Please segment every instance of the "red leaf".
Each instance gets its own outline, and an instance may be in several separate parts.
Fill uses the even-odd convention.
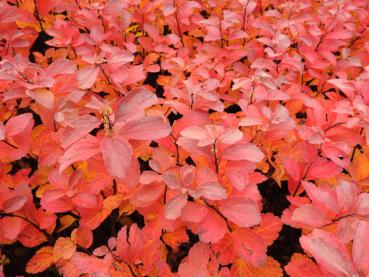
[[[16,195],[4,201],[2,205],[5,212],[12,213],[17,211],[23,208],[27,201],[27,198],[24,196],[20,195]]]

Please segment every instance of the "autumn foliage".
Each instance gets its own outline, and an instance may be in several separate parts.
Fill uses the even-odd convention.
[[[274,277],[286,275],[294,277],[369,276],[369,2],[364,0],[51,0],[0,0],[0,7],[0,275],[44,274],[48,276],[221,277]],[[277,255],[285,248],[292,249],[287,256]],[[288,236],[287,229],[297,235],[296,240]],[[285,201],[274,200],[278,195],[283,195]]]

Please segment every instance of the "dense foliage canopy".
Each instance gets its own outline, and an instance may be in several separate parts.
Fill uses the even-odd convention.
[[[271,277],[287,275],[292,277],[369,276],[369,2],[365,0],[18,0],[0,0],[0,9],[0,275],[45,274],[49,276],[95,276],[226,277],[230,276]]]

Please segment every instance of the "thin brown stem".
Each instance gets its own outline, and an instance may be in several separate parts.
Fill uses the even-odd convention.
[[[175,16],[177,28],[181,43],[184,48],[185,46],[184,44],[182,31],[181,29],[179,20],[178,15],[178,7],[176,1],[177,0],[173,0],[173,4],[175,8]]]
[[[177,144],[177,138],[175,137],[171,134],[169,135],[173,138],[174,142],[173,142],[175,146],[176,150],[176,165],[181,165],[180,163],[180,159],[179,148]]]
[[[113,190],[114,196],[117,192],[117,184],[116,179],[113,179]]]
[[[359,145],[355,145],[351,156],[350,158],[350,162],[351,162],[353,161],[357,150],[359,149],[360,145],[358,144]],[[364,130],[364,128],[361,128],[360,133],[361,136]]]
[[[353,214],[349,214],[347,215],[338,217],[338,218],[332,220],[331,222],[324,225],[319,228],[323,228],[331,225],[334,224],[343,219],[346,218],[353,216],[354,216]]]
[[[35,9],[34,11],[34,15],[36,18],[40,26],[41,31],[44,32],[45,32],[45,31],[42,25],[42,21],[38,11],[36,0],[33,0]]]
[[[19,147],[12,144],[6,140],[3,140],[4,143],[15,149],[18,149]]]
[[[213,144],[213,148],[214,160],[216,171],[217,175],[218,174],[219,168],[218,161],[217,152],[216,143],[216,139]]]
[[[298,192],[303,180],[306,178],[308,172],[309,172],[311,165],[310,163],[306,168],[305,166],[305,171],[303,176],[298,184],[295,189],[292,195],[292,196],[296,196],[297,192]]]
[[[247,8],[249,4],[249,0],[248,0],[246,4],[245,5],[243,16],[242,29],[245,33],[246,30],[245,26],[246,22],[246,18]],[[244,39],[243,37],[243,41],[242,45],[244,46],[246,41],[246,36]]]

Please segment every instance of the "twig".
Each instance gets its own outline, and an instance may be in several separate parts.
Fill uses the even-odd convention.
[[[185,47],[183,39],[183,35],[181,30],[179,21],[178,16],[178,11],[177,13],[178,7],[176,1],[177,0],[173,0],[173,4],[175,7],[175,16],[177,27],[178,32],[182,46]]]
[[[39,14],[37,6],[36,0],[33,0],[35,8],[34,15],[39,23],[41,31],[45,33],[45,31],[42,25],[42,21]]]
[[[177,143],[177,138],[176,138],[171,134],[169,135],[173,138],[176,149],[176,165],[182,165],[180,164],[180,160],[179,149]]]
[[[217,152],[216,143],[216,138],[213,144],[213,145],[214,161],[216,169],[216,173],[218,173],[219,169],[218,162],[218,158],[216,152]]]

